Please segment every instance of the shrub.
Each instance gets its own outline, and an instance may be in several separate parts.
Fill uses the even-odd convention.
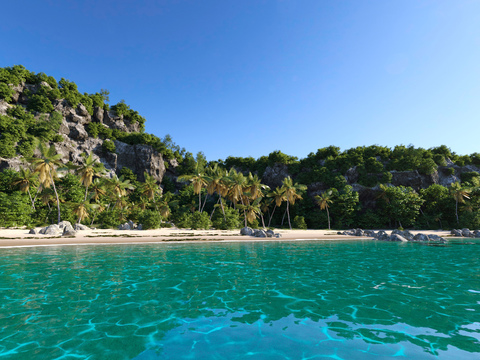
[[[47,97],[40,95],[35,94],[33,95],[32,95],[28,102],[27,107],[28,111],[33,111],[41,113],[49,113],[53,111],[54,109],[52,102]]]
[[[123,222],[120,219],[121,215],[119,209],[109,209],[102,212],[98,215],[98,223],[100,223],[102,228],[110,228],[114,227],[115,228]]]
[[[104,141],[102,145],[102,150],[105,152],[110,152],[114,153],[116,149],[115,144],[113,141],[107,139],[107,140]]]
[[[16,156],[15,146],[14,142],[10,139],[6,138],[4,138],[0,140],[0,157],[7,158],[11,158]]]
[[[175,219],[175,223],[177,227],[182,228],[190,228],[192,223],[192,214],[187,212],[181,214]]]
[[[237,229],[241,227],[242,222],[238,211],[232,208],[224,206],[225,214],[225,219],[222,210],[220,207],[216,208],[215,212],[212,218],[212,224],[214,228],[223,230],[232,229]]]
[[[440,154],[434,154],[433,159],[437,165],[442,166],[446,166],[447,164],[446,160],[444,155]]]
[[[192,214],[191,221],[191,228],[194,229],[209,229],[211,225],[211,224],[208,213],[206,212],[196,212]]]
[[[473,178],[476,178],[480,177],[480,175],[478,172],[472,171],[470,172],[464,172],[460,174],[460,178],[462,183],[465,182],[471,182]]]
[[[156,229],[161,227],[162,219],[161,215],[156,211],[152,210],[145,210],[139,215],[138,220],[140,224],[141,222],[143,230],[144,229]]]
[[[17,191],[10,194],[0,193],[0,221],[2,225],[7,227],[12,226],[21,226],[25,225],[29,226],[32,221],[32,217],[30,215],[31,211],[31,205],[28,196]]]
[[[445,169],[445,173],[448,175],[454,175],[455,173],[455,169],[452,167]]]
[[[12,96],[14,93],[13,89],[11,89],[8,85],[4,83],[0,83],[0,98],[6,99],[4,100],[8,103],[10,103],[12,100]]]
[[[293,221],[293,227],[299,229],[307,229],[307,225],[303,216],[296,216]]]
[[[59,143],[64,141],[64,140],[63,136],[59,134],[55,134],[54,136],[53,134],[52,140],[51,138],[52,142]]]

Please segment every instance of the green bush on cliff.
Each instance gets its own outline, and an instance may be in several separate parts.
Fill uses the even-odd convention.
[[[8,103],[10,103],[12,101],[12,97],[14,93],[13,89],[9,88],[11,87],[5,83],[0,83],[0,99],[2,98]]]
[[[102,150],[105,152],[109,152],[114,153],[116,149],[115,144],[113,141],[109,140],[105,140],[102,145]]]

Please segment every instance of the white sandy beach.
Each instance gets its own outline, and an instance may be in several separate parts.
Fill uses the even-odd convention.
[[[240,235],[239,230],[200,230],[178,229],[132,230],[123,230],[101,229],[78,231],[75,237],[53,237],[48,235],[34,234],[29,234],[29,229],[0,229],[0,247],[25,246],[60,245],[91,244],[124,244],[147,243],[157,243],[211,241],[280,241],[303,240],[357,240],[363,238],[357,237],[338,235],[336,230],[275,230],[275,233],[280,233],[282,238],[259,238]],[[419,231],[411,231],[412,233],[435,234],[444,237],[450,235],[449,231],[435,230],[423,230]],[[392,232],[389,229],[387,233]]]

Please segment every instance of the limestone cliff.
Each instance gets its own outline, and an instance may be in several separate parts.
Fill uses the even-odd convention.
[[[92,116],[81,102],[75,109],[63,98],[52,102],[55,111],[61,114],[62,120],[58,132],[64,139],[55,143],[55,147],[58,153],[62,155],[62,163],[71,162],[76,165],[82,164],[81,153],[91,153],[104,164],[106,169],[112,174],[117,172],[124,167],[130,168],[137,176],[140,181],[144,181],[144,172],[151,174],[160,183],[165,173],[164,157],[150,145],[130,145],[114,139],[115,151],[111,152],[104,149],[103,144],[107,139],[96,138],[89,136],[86,126],[93,121],[111,129],[117,129],[129,133],[140,131],[140,126],[138,122],[131,122],[123,116],[117,116],[114,111],[106,111],[100,107],[94,107]],[[41,87],[50,87],[46,82],[35,85],[23,83],[17,86],[13,87],[14,93],[10,104],[0,99],[0,115],[6,115],[9,108],[16,105],[26,107],[30,96],[37,93]],[[13,158],[0,158],[0,169],[12,168],[17,170],[25,165],[22,161],[21,155]],[[49,114],[36,113],[35,118],[49,118]]]

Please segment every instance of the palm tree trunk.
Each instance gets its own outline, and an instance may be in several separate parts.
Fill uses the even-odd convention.
[[[86,186],[85,194],[84,201],[88,200],[87,199],[88,191],[88,186]]]
[[[50,170],[49,172],[50,178],[52,182],[53,188],[56,196],[57,206],[58,219],[58,223],[60,223],[61,219],[60,208],[59,202],[59,198],[58,193],[56,189],[55,183],[52,176]]]
[[[32,204],[32,209],[35,210],[35,207],[33,199],[32,199],[30,191],[27,189],[28,194],[31,202]]]
[[[289,207],[289,202],[287,199],[287,209],[288,221],[290,229],[291,230],[292,230],[291,221],[290,222]]]
[[[203,204],[201,212],[203,212],[204,208],[205,205],[208,197],[208,193],[207,193],[205,198]]]
[[[247,222],[246,211],[244,207],[244,215],[245,227],[247,227]],[[240,199],[241,201],[243,206],[245,206],[243,201],[243,197],[241,196],[240,195]]]
[[[199,211],[201,214],[201,190],[199,193]]]
[[[264,220],[263,213],[260,211],[261,218],[262,222],[263,228],[266,229]]]
[[[210,216],[210,220],[211,222],[214,213],[216,209],[214,205],[212,212]],[[219,200],[217,200],[216,206],[220,200],[220,197]]]
[[[458,208],[458,201],[456,198],[456,207],[455,211],[456,209],[456,214],[457,224],[459,223]]]
[[[222,201],[222,197],[220,194],[220,201],[221,207],[223,214],[225,222],[226,222],[226,217]]]
[[[277,207],[276,205],[276,203],[269,219],[268,227],[270,227],[271,221],[273,217],[276,207]]]
[[[328,229],[331,230],[330,221],[328,206],[326,207],[327,213],[328,225]]]

